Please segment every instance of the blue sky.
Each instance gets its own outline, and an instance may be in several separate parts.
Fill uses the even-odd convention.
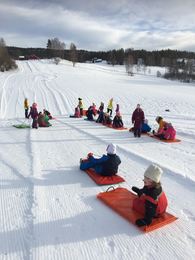
[[[195,0],[164,0],[162,1],[156,0],[56,0],[0,0],[0,37],[4,38],[8,46],[29,47],[46,47],[47,39],[56,37],[66,44],[67,50],[72,41],[78,49],[93,50],[106,50],[122,48],[129,48],[150,50],[173,49],[195,51]]]

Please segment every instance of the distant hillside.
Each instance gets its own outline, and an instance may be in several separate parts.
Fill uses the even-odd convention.
[[[191,52],[174,50],[166,49],[168,50],[160,50],[150,51],[142,50],[126,49],[125,51],[123,48],[116,50],[111,50],[103,52],[104,51],[96,51],[77,50],[77,61],[80,62],[93,61],[94,58],[106,60],[112,65],[119,64],[123,65],[127,56],[131,55],[133,59],[133,63],[136,64],[141,60],[144,65],[151,66],[169,66],[172,60],[181,59],[195,59],[195,52]],[[12,58],[17,59],[21,56],[25,56],[35,55],[42,59],[43,58],[47,58],[60,57],[63,59],[70,60],[70,50],[56,50],[44,48],[29,48],[11,47],[7,47],[9,53]]]

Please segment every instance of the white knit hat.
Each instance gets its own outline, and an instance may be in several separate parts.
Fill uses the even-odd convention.
[[[116,145],[111,143],[111,144],[108,145],[106,150],[108,154],[116,154]]]
[[[154,164],[151,164],[146,170],[144,174],[144,177],[146,177],[157,183],[161,182],[160,181],[161,176],[163,172],[163,170],[158,166]]]

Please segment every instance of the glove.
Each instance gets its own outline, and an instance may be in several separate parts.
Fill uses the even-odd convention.
[[[155,130],[152,131],[153,135],[155,135]]]
[[[134,186],[133,185],[132,190],[136,193],[140,192],[139,191],[139,188],[138,188]]]
[[[143,192],[138,188],[134,186],[133,185],[132,190],[136,193],[138,193],[136,194],[140,197],[141,196]]]
[[[146,220],[144,219],[137,219],[135,223],[138,227],[146,226],[147,224]]]

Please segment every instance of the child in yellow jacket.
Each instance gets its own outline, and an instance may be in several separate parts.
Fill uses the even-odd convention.
[[[113,99],[112,97],[109,101],[107,108],[107,113],[111,116],[112,116],[113,106]]]
[[[24,101],[25,117],[25,118],[29,118],[28,117],[29,103],[27,98],[25,98]]]

